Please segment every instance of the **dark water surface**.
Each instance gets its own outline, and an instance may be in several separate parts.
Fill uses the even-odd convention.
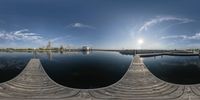
[[[15,77],[24,69],[28,62],[32,57],[32,53],[24,52],[0,52],[0,82],[4,82],[9,80]]]
[[[182,84],[195,84],[200,83],[200,58],[197,56],[170,56],[164,55],[166,56],[148,57],[143,58],[143,60],[145,64],[152,73],[159,78],[163,80],[171,83]]]
[[[123,55],[119,54],[121,53],[115,52],[114,52],[92,51],[94,52],[68,52],[63,54],[57,53],[48,52],[46,53],[40,53],[38,54],[42,64],[45,70],[50,77],[52,79],[56,82],[62,85],[73,88],[90,89],[94,88],[98,88],[108,86],[115,83],[116,82],[121,79],[126,72],[130,64],[131,64],[132,56]]]

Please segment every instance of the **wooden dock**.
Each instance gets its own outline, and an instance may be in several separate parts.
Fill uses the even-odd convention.
[[[151,73],[149,71],[143,63],[139,56],[137,54],[133,60],[127,72],[121,80],[114,84],[110,86],[102,88],[96,89],[74,89],[62,86],[56,83],[48,77],[41,64],[39,59],[31,59],[28,64],[22,72],[12,80],[5,82],[0,84],[0,100],[4,99],[5,100],[17,100],[15,99],[22,100],[39,100],[43,99],[50,100],[48,99],[57,100],[200,100],[200,84],[194,85],[178,85],[165,82],[157,78]]]

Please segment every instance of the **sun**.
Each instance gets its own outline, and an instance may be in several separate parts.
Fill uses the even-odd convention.
[[[144,41],[141,37],[139,40],[138,38],[138,44],[140,45],[144,43]]]

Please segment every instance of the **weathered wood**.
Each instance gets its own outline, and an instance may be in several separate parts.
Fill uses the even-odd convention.
[[[11,80],[7,82],[0,84],[0,99],[19,99],[19,100],[23,99],[27,100],[28,99],[48,99],[80,100],[114,100],[118,99],[119,100],[156,100],[154,99],[160,100],[164,100],[162,99],[169,100],[200,100],[200,85],[179,85],[165,82],[155,77],[146,67],[141,59],[139,55],[136,55],[133,60],[127,72],[121,80],[114,84],[110,86],[102,88],[96,89],[86,89],[84,90],[74,89],[62,86],[56,83],[48,77],[41,64],[39,59],[31,59],[26,67],[18,76]]]
[[[15,99],[19,98],[20,99],[44,99],[49,98],[53,99],[62,98],[68,98],[74,96],[78,94],[80,90],[71,89],[63,86],[59,85],[51,80],[44,71],[39,60],[40,59],[31,59],[28,64],[25,68],[18,76],[11,80],[7,82],[0,84],[0,98]]]

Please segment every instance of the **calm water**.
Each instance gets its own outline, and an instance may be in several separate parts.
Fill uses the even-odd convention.
[[[179,84],[193,84],[200,83],[200,58],[197,56],[159,56],[155,57],[149,57],[143,58],[144,63],[146,64],[148,68],[154,75],[163,80],[169,82]]]
[[[108,86],[115,83],[116,82],[121,79],[126,72],[131,62],[132,58],[132,56],[122,55],[120,53],[116,52],[96,52],[92,51],[94,52],[69,52],[64,54],[48,52],[46,53],[40,53],[38,54],[42,64],[45,70],[50,77],[52,79],[56,82],[62,85],[73,88],[80,88],[85,89],[98,88]]]
[[[30,59],[31,59],[32,55],[32,53],[18,52],[0,52],[0,82],[4,82],[9,80],[13,78],[19,74],[25,67]]]

